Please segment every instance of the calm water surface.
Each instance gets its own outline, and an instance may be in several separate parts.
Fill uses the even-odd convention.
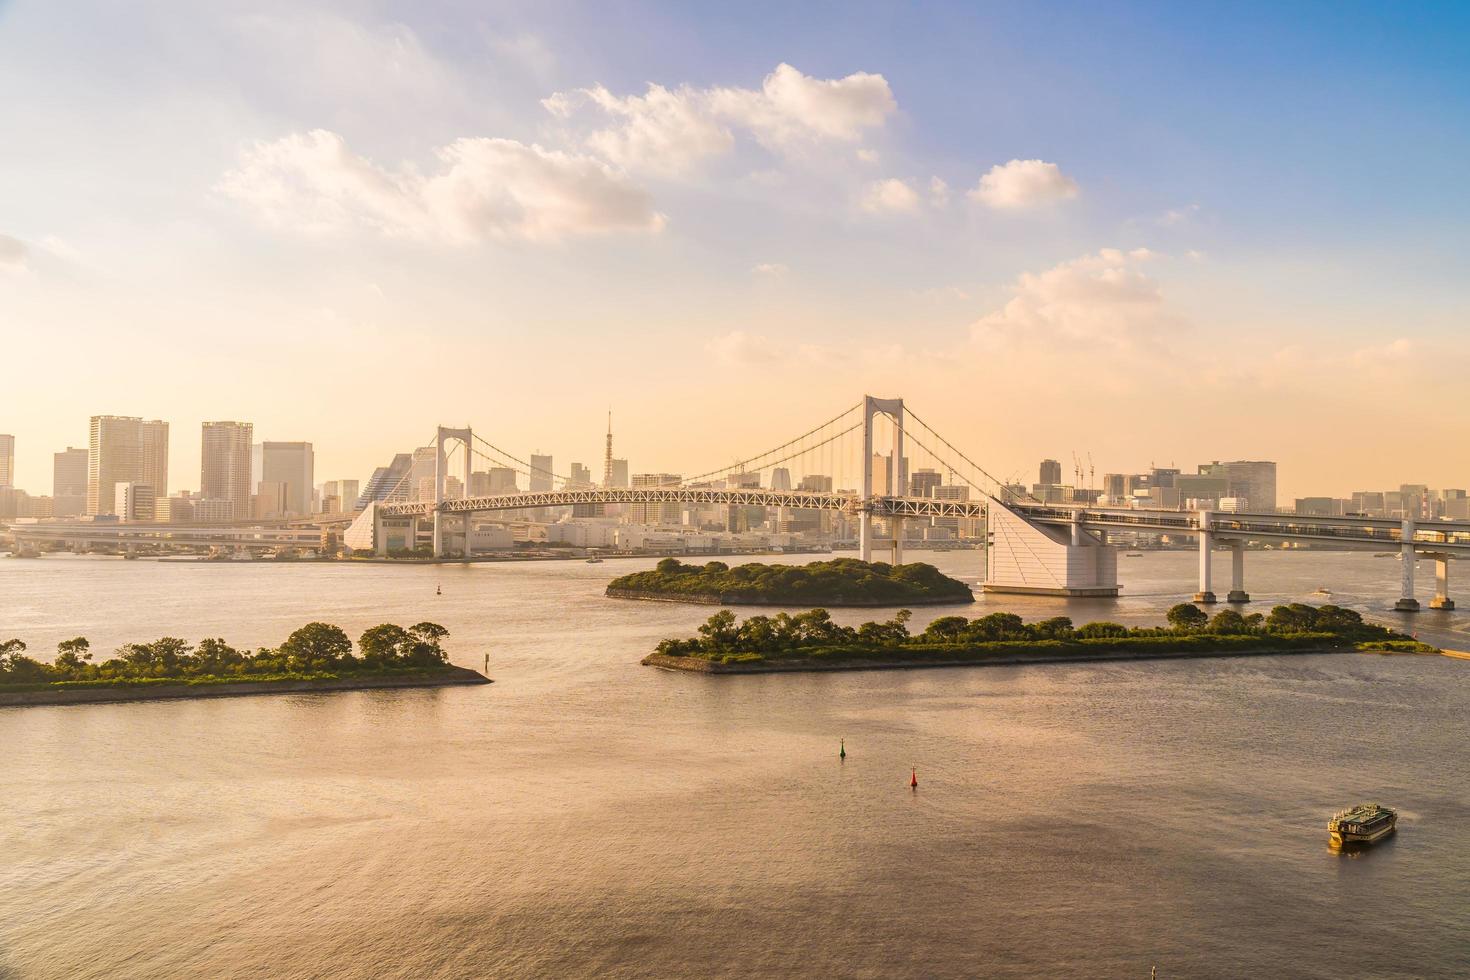
[[[454,660],[478,668],[488,652],[496,685],[479,688],[0,710],[0,978],[566,976],[1000,976],[1159,977],[1450,977],[1470,974],[1470,662],[1433,657],[1322,656],[1158,663],[713,678],[670,674],[637,665],[659,637],[688,634],[711,609],[621,602],[599,595],[608,578],[652,561],[443,567],[160,563],[60,557],[0,563],[0,637],[19,635],[45,656],[57,640],[84,633],[100,653],[128,640],[221,634],[238,645],[274,644],[307,619],[335,621],[353,634],[379,622],[431,619],[450,627]],[[1400,564],[1368,555],[1248,554],[1246,580],[1259,610],[1328,585],[1340,602],[1380,614],[1396,596]],[[1154,554],[1122,561],[1127,598],[1078,602],[998,597],[964,609],[1149,623],[1193,589],[1193,554]],[[1364,798],[1400,807],[1399,835],[1356,859],[1328,852],[1324,822],[1333,809]],[[1426,640],[1470,650],[1470,615],[1426,612],[1410,621]],[[978,555],[920,556],[972,580]],[[927,609],[916,623],[957,609]]]

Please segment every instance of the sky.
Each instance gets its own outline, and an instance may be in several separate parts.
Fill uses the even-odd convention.
[[[392,454],[426,443],[437,423],[465,425],[520,456],[538,450],[600,468],[605,413],[614,409],[617,451],[639,471],[701,472],[781,443],[869,394],[903,399],[989,471],[1034,481],[1037,459],[1091,454],[1099,474],[1228,459],[1277,459],[1282,498],[1415,484],[1470,486],[1467,328],[1470,324],[1470,6],[1459,4],[674,3],[38,2],[0,0],[0,430],[17,436],[17,485],[49,493],[52,452],[86,442],[88,416],[117,413],[171,421],[171,491],[197,488],[201,420],[251,420],[258,438],[314,442],[317,480],[365,478]]]

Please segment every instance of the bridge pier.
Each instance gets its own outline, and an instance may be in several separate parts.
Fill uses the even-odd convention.
[[[1420,610],[1420,606],[1415,596],[1415,572],[1416,556],[1413,544],[1415,530],[1413,519],[1405,519],[1402,524],[1401,537],[1401,551],[1402,579],[1401,596],[1395,604],[1394,609],[1401,612],[1416,612]]]
[[[1213,589],[1212,580],[1212,552],[1214,541],[1213,532],[1209,530],[1211,515],[1209,511],[1200,511],[1198,515],[1199,525],[1199,589],[1192,599],[1195,603],[1212,604],[1218,601]]]
[[[891,554],[891,564],[898,565],[903,563],[903,548],[904,518],[896,515],[890,518],[890,523],[893,536]]]
[[[1244,590],[1243,573],[1245,540],[1234,540],[1229,542],[1232,563],[1231,588],[1227,596],[1227,603],[1247,603],[1251,600],[1249,594]]]
[[[1455,603],[1448,595],[1449,561],[1449,554],[1437,554],[1433,556],[1436,564],[1436,587],[1435,594],[1430,603],[1430,608],[1440,610],[1455,610]]]
[[[373,511],[372,517],[373,523],[373,544],[375,555],[379,557],[386,557],[388,553],[388,547],[381,509],[376,501],[368,505]]]

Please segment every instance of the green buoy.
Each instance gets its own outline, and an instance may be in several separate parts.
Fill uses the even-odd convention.
[[[845,750],[845,740],[840,740],[840,746],[839,759],[845,760],[846,755]]]

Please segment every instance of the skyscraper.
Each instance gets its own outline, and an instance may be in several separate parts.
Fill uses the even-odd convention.
[[[141,482],[142,470],[141,417],[93,416],[90,421],[86,511],[88,515],[117,514],[115,491],[118,483]]]
[[[921,468],[911,475],[909,490],[910,495],[916,497],[933,497],[937,488],[941,486],[943,481],[941,474],[931,468]]]
[[[554,482],[553,475],[553,457],[548,455],[531,454],[530,459],[530,467],[529,488],[530,492],[547,492],[552,490]]]
[[[791,477],[789,469],[785,467],[777,467],[772,470],[770,484],[770,489],[780,491],[787,491],[791,490]]]
[[[591,472],[587,466],[574,461],[570,466],[569,478],[574,489],[586,489],[593,487]]]
[[[87,503],[88,471],[88,452],[85,448],[69,448],[53,455],[53,514],[58,517],[71,517],[84,513]]]
[[[618,488],[625,488],[630,486],[628,459],[612,459],[611,464],[611,479],[608,486]]]
[[[201,500],[225,502],[229,507],[221,507],[213,512],[232,514],[231,519],[242,520],[249,518],[251,505],[251,465],[253,424],[233,421],[203,422],[201,461]]]
[[[161,420],[141,422],[139,426],[141,461],[140,482],[152,488],[157,496],[168,496],[169,424]]]
[[[0,434],[0,488],[9,488],[15,486],[15,440],[13,435]]]
[[[1044,486],[1051,486],[1062,485],[1062,471],[1060,462],[1053,459],[1044,459],[1040,462],[1038,483]]]
[[[285,512],[294,515],[305,515],[311,513],[311,496],[314,483],[314,455],[312,443],[306,442],[267,442],[261,443],[261,482],[279,483],[285,486]]]

